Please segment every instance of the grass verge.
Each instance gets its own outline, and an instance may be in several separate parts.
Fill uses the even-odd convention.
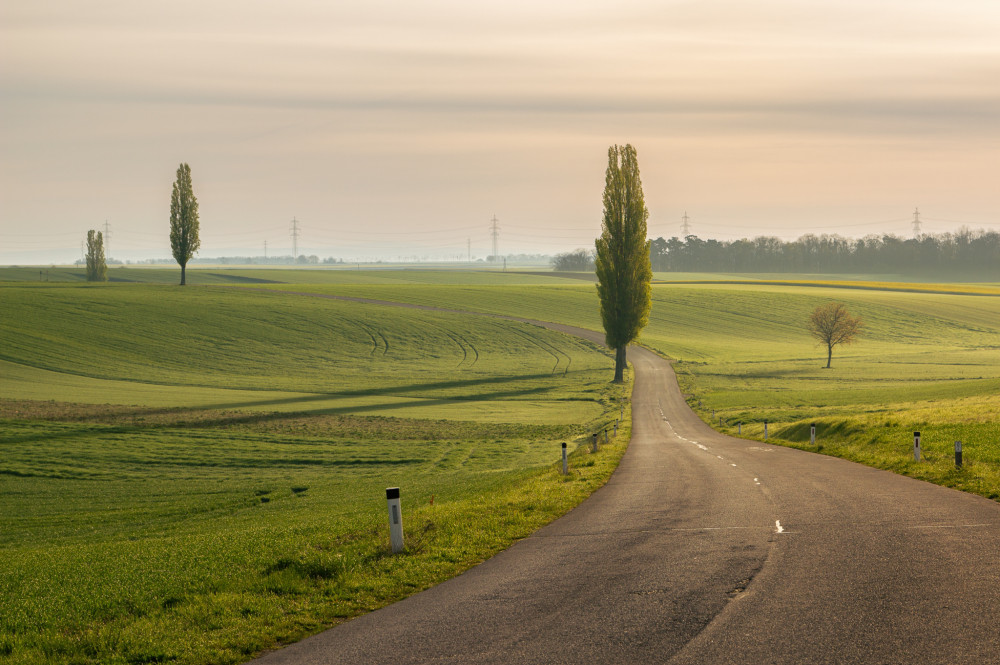
[[[704,406],[691,405],[707,422],[726,434],[737,436],[737,423],[742,422],[742,437],[763,442],[763,419],[768,419],[769,429],[767,443],[822,453],[979,495],[994,500],[1000,500],[1000,423],[995,420],[995,399],[978,397],[931,404],[895,404],[892,409],[875,411],[859,416],[828,415],[804,419],[799,414],[775,409],[741,413],[726,411],[724,426],[713,423]],[[954,441],[962,441],[963,463],[960,468],[955,465]],[[914,432],[921,434],[921,454],[919,462],[913,458]],[[811,427],[816,424],[816,445],[811,443]]]

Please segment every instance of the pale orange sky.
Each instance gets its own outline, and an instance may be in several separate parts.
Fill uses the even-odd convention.
[[[558,252],[591,245],[599,230],[607,146],[630,141],[638,151],[653,237],[677,235],[686,209],[693,232],[704,238],[835,233],[853,237],[876,231],[909,235],[912,210],[920,205],[926,233],[953,230],[961,225],[1000,229],[1000,5],[994,1],[896,1],[508,2],[487,7],[467,2],[401,2],[3,1],[0,13],[0,263],[73,261],[87,229],[111,224],[110,253],[117,258],[168,257],[169,192],[178,163],[189,162],[201,208],[202,256],[236,254],[291,254],[290,220],[301,220],[300,253],[349,258],[452,257],[489,254],[489,217],[499,217],[501,253]]]

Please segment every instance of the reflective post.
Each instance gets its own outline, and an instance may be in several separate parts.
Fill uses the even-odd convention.
[[[398,487],[386,489],[390,528],[390,536],[393,553],[399,553],[403,548],[404,544],[402,523],[401,518],[400,491]]]

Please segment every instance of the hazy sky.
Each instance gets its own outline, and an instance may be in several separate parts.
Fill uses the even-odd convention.
[[[677,235],[686,209],[693,233],[709,238],[836,232],[853,237],[876,231],[910,235],[913,208],[919,205],[926,233],[952,230],[960,225],[1000,229],[1000,4],[993,0],[777,0],[496,2],[404,0],[240,0],[0,0],[0,263],[73,261],[88,230],[111,224],[110,254],[122,258],[168,257],[169,193],[179,162],[190,163],[201,212],[202,256],[238,254],[291,254],[290,221],[300,221],[299,253],[348,258],[414,256],[437,258],[489,254],[489,217],[499,218],[501,253],[558,252],[591,245],[599,230],[607,146],[630,141],[638,150],[652,237]]]

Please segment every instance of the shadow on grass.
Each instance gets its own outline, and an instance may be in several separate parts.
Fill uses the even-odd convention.
[[[186,422],[179,420],[175,422],[120,425],[95,429],[92,424],[65,431],[0,437],[0,445],[33,442],[40,442],[84,436],[101,436],[182,428],[189,429],[205,429],[251,423],[264,423],[297,419],[305,415],[360,415],[377,413],[411,405],[396,401],[359,405],[336,406],[310,410],[306,407],[313,403],[368,396],[381,397],[398,397],[399,393],[410,394],[416,391],[467,387],[486,384],[496,384],[549,377],[551,374],[531,374],[492,379],[437,382],[382,389],[372,389],[308,395],[274,399],[213,404],[195,408],[119,409],[100,413],[100,417],[123,418],[162,416],[192,412],[219,411],[278,406],[302,405],[303,409],[277,412],[244,412],[221,415],[215,418]],[[541,395],[550,391],[553,387],[539,386],[461,397],[418,398],[412,405],[429,407],[460,403],[487,402],[529,396]],[[47,420],[68,422],[62,419],[42,416],[23,420]],[[68,421],[92,422],[91,417],[76,416]]]

